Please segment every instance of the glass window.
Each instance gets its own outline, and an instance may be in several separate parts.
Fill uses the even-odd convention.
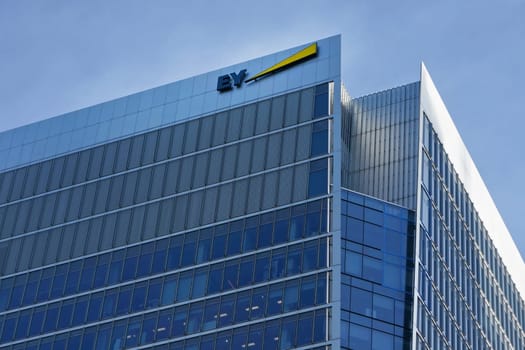
[[[302,281],[300,293],[300,308],[305,308],[310,307],[315,305],[315,298],[316,284],[315,277],[314,276],[306,278]]]
[[[232,324],[234,316],[234,301],[235,295],[229,295],[222,298],[220,306],[220,312],[218,315],[219,320],[218,321],[218,327],[221,327],[226,326]]]
[[[350,328],[350,339],[349,344],[351,348],[360,349],[370,349],[371,345],[371,332],[369,328],[363,327],[359,325],[351,323]]]
[[[256,261],[254,279],[254,283],[258,283],[269,280],[270,270],[270,253],[268,252],[269,253],[258,254],[257,257]]]
[[[46,318],[44,322],[43,332],[45,333],[56,330],[56,326],[59,312],[59,305],[60,304],[56,303],[48,307],[46,314]],[[4,332],[6,327],[4,325]]]
[[[192,273],[193,272],[190,271],[183,273],[180,275],[178,287],[177,297],[177,301],[181,301],[188,300],[191,292]]]
[[[206,294],[206,290],[208,279],[208,275],[207,268],[202,268],[195,272],[195,273],[192,292],[192,298],[198,298],[203,296]]]
[[[313,313],[308,313],[308,314],[300,316],[297,326],[298,327],[297,340],[296,346],[301,346],[309,344],[312,342],[313,328]]]
[[[271,278],[274,279],[282,277],[284,277],[285,273],[285,266],[286,256],[285,251],[284,249],[281,249],[273,251],[271,265]]]
[[[219,313],[219,299],[213,299],[207,301],[204,313],[204,317],[202,329],[204,331],[208,330],[215,329],[217,324],[217,320]]]
[[[231,261],[226,263],[224,270],[224,276],[223,281],[222,290],[225,291],[236,288],[238,286],[237,285],[239,266],[237,261]]]
[[[239,293],[237,299],[236,307],[235,312],[235,321],[236,323],[240,323],[248,320],[249,318],[250,304],[250,291],[244,291],[246,292]]]
[[[38,334],[40,334],[44,320],[45,316],[45,307],[41,307],[34,310],[31,320],[31,324],[29,330],[29,337],[34,336]],[[6,323],[7,325],[7,320]]]
[[[204,307],[203,303],[198,303],[196,304],[192,304],[190,307],[188,318],[187,333],[190,334],[195,333],[199,331],[201,327],[202,318],[203,318]]]
[[[280,349],[290,349],[294,347],[296,334],[296,322],[295,317],[289,317],[284,319],[282,324],[280,344]]]
[[[162,287],[162,278],[160,278],[150,281],[146,303],[147,308],[153,308],[158,306],[160,302],[161,291]]]
[[[164,282],[163,287],[162,297],[161,304],[163,305],[167,305],[171,304],[175,301],[176,295],[176,275],[170,275],[172,276],[168,276]]]
[[[137,346],[139,343],[141,326],[142,322],[141,323],[142,316],[138,316],[140,317],[135,317],[131,319],[128,325],[126,339],[126,347]]]
[[[180,307],[176,307],[173,318],[173,322],[171,336],[174,337],[178,337],[182,336],[186,333],[187,317],[188,309],[188,305],[184,305]]]
[[[247,257],[242,259],[242,261],[240,265],[239,278],[239,287],[245,286],[251,284],[251,283],[253,279],[253,271],[254,265],[253,256],[249,257]]]
[[[293,311],[297,309],[299,304],[299,281],[295,280],[293,281],[287,282],[286,287],[284,293],[284,312]]]
[[[223,267],[221,263],[219,266],[216,266],[211,269],[209,277],[208,286],[208,294],[216,293],[221,291],[220,290],[222,285],[222,279]]]
[[[362,314],[368,316],[372,316],[372,293],[364,290],[352,287],[351,292],[351,308],[353,312]]]
[[[156,326],[157,320],[156,313],[145,316],[143,323],[141,338],[140,342],[142,345],[151,343],[155,340]]]

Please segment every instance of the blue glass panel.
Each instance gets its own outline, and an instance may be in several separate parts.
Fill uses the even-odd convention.
[[[111,325],[104,325],[99,329],[97,337],[96,349],[109,349],[110,337],[111,329]]]
[[[180,275],[179,280],[177,295],[177,301],[183,301],[189,299],[190,293],[191,291],[192,273],[191,271],[184,273]]]
[[[118,300],[117,304],[116,313],[117,315],[121,315],[126,314],[129,310],[131,302],[132,293],[132,289],[130,288],[125,288],[121,289],[118,295]]]
[[[88,310],[88,315],[87,320],[88,322],[92,322],[98,320],[100,316],[100,313],[103,301],[103,293],[97,293],[91,297]]]
[[[124,265],[123,269],[122,278],[123,281],[127,281],[132,279],[135,278],[136,270],[137,269],[138,257],[136,256],[131,256],[133,257],[129,257],[124,260]],[[113,263],[112,265],[110,275],[110,277],[113,271]],[[115,269],[117,269],[116,266]]]
[[[221,327],[226,326],[232,324],[234,317],[234,312],[235,296],[233,295],[229,295],[227,296],[222,298],[219,315],[218,326]]]
[[[172,328],[171,335],[173,337],[180,337],[184,335],[186,331],[187,317],[188,307],[189,306],[185,305],[175,309]]]
[[[371,349],[371,333],[370,329],[356,324],[350,324],[350,337],[349,344],[351,348],[360,349]]]
[[[284,350],[285,349],[292,349],[295,343],[296,331],[296,322],[294,318],[290,317],[283,320],[281,332],[280,344],[280,348]]]
[[[143,322],[140,344],[145,345],[143,344],[148,344],[154,341],[155,337],[156,327],[157,318],[155,314],[153,315],[146,316]]]
[[[169,276],[171,277],[167,277],[164,283],[163,287],[163,291],[161,303],[163,305],[167,305],[171,304],[175,301],[176,295],[176,276]]]
[[[162,279],[157,279],[155,280],[150,282],[146,304],[147,308],[153,308],[158,306],[160,302],[161,291],[162,287]]]
[[[31,324],[29,330],[29,337],[39,334],[42,328],[45,316],[45,310],[44,308],[40,308],[34,311],[31,321]]]
[[[260,226],[259,230],[258,241],[258,249],[259,249],[270,246],[272,242],[272,238],[273,224],[269,223],[271,224],[265,224]]]
[[[97,328],[93,327],[86,330],[85,330],[82,341],[82,350],[90,350],[94,348],[96,335],[96,329]]]
[[[192,292],[192,298],[198,298],[204,296],[206,292],[208,277],[207,269],[201,269],[195,272],[195,273]],[[209,282],[212,283],[212,281]]]
[[[162,312],[161,312],[158,319],[157,330],[157,341],[163,340],[168,338],[170,334],[171,330],[172,311],[171,310],[167,310]]]
[[[223,270],[222,266],[218,266],[220,267],[214,268],[210,271],[208,285],[208,294],[212,294],[214,293],[221,292],[220,291],[222,284],[222,276]]]
[[[142,316],[138,317],[135,317],[131,319],[128,326],[126,338],[126,342],[125,344],[126,348],[137,346],[139,342],[142,322]]]
[[[108,270],[108,266],[107,264],[103,264],[98,266],[97,267],[95,273],[93,285],[93,288],[99,288],[105,285],[107,270]]]
[[[30,313],[27,309],[26,311],[21,312],[18,319],[18,322],[15,335],[15,340],[24,338],[27,334],[28,329],[29,327]]]
[[[255,268],[254,279],[254,283],[258,283],[269,280],[270,270],[270,258],[269,254],[265,254],[263,255],[258,255],[257,258]]]
[[[88,308],[88,297],[83,297],[76,300],[75,305],[74,313],[73,314],[72,325],[78,325],[82,324],[85,320]]]
[[[142,277],[147,275],[150,273],[153,255],[152,253],[148,253],[141,255],[139,258],[137,270],[137,277]]]
[[[71,321],[74,305],[72,302],[68,302],[63,304],[60,310],[60,314],[58,322],[58,329],[63,329],[69,326]]]
[[[243,322],[248,320],[250,308],[250,293],[249,291],[247,292],[243,292],[238,294],[236,306],[235,311],[235,322],[238,323]]]
[[[239,268],[237,263],[227,263],[224,269],[224,274],[223,281],[222,290],[225,291],[236,288],[237,284]]]
[[[312,342],[313,328],[313,314],[310,313],[305,316],[301,316],[299,320],[297,325],[298,329],[296,346],[301,346],[309,344]]]
[[[228,237],[228,243],[227,256],[231,256],[237,254],[239,254],[241,251],[242,235],[242,231],[234,231],[236,232],[231,232]]]
[[[117,291],[111,291],[105,294],[102,312],[102,317],[105,318],[113,316],[115,312],[117,296],[118,296]]]
[[[55,330],[57,322],[59,310],[58,304],[54,304],[47,309],[45,322],[44,323],[43,332],[46,333]]]

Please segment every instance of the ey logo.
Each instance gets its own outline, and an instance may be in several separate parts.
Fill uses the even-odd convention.
[[[246,69],[242,69],[239,73],[234,73],[234,72],[227,75],[223,75],[218,78],[217,86],[217,90],[220,92],[231,90],[233,86],[231,85],[235,85],[236,87],[240,87],[244,80],[246,76]]]
[[[317,55],[317,43],[313,43],[296,53],[266,69],[245,80],[247,73],[246,69],[241,70],[239,73],[231,73],[227,75],[219,76],[217,84],[217,91],[221,92],[230,91],[235,85],[238,89],[244,82],[248,83],[260,79],[269,75],[288,68],[304,61]]]

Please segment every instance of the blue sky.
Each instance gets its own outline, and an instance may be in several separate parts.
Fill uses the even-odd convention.
[[[520,198],[524,198],[525,161],[523,135],[524,123],[525,77],[525,2],[521,0],[414,1],[356,1],[352,0],[252,1],[157,1],[115,0],[111,1],[1,0],[0,5],[0,130],[5,130],[97,103],[335,34],[343,34],[343,81],[353,97],[415,81],[419,78],[419,62],[424,61],[521,252],[525,257],[525,229],[524,210]]]

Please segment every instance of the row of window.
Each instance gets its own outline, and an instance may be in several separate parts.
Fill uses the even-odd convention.
[[[265,100],[228,111],[193,120],[107,144],[11,171],[0,174],[0,204],[53,190],[127,170],[228,143],[311,120],[314,108],[313,103],[320,106],[326,106],[315,116],[327,116],[328,96],[316,98],[311,88],[294,93]],[[168,108],[164,113],[170,113]]]
[[[327,266],[326,257],[327,244],[325,240],[316,240],[305,243],[283,248],[270,252],[266,252],[208,266],[136,283],[50,304],[47,310],[54,310],[53,313],[60,314],[65,323],[59,323],[58,329],[69,328],[74,305],[76,305],[73,325],[77,325],[83,322],[92,322],[152,308],[203,297],[238,288],[321,269]],[[42,306],[0,316],[0,320],[30,319],[32,314],[45,311],[46,306]],[[53,330],[44,328],[44,332]]]
[[[192,291],[191,271],[188,277],[182,276],[179,281],[169,278],[155,280],[104,292],[24,311],[6,316],[0,341],[4,343],[14,340],[18,340],[72,327],[76,327],[102,320],[139,312],[152,308],[170,305],[174,303],[205,296],[205,288],[198,285],[199,272],[196,272]],[[176,337],[247,321],[326,303],[326,274],[322,274],[265,286],[178,307],[175,313],[175,318],[178,323],[174,330],[182,333],[173,334],[169,337]]]
[[[342,307],[343,311],[342,334],[342,345],[347,349],[406,349],[411,340],[411,315],[413,267],[414,213],[406,209],[355,193],[345,191],[343,198],[343,207],[342,226],[343,230],[342,247]]]
[[[510,304],[510,308],[515,314],[521,324],[525,324],[525,302],[518,292],[490,237],[458,176],[429,120],[425,117],[424,130],[424,144],[425,149],[422,166],[424,184],[439,210],[442,217],[444,217],[446,226],[450,228],[463,254],[467,258],[468,264],[472,266],[470,255],[475,255],[488,266],[487,278],[491,273]],[[484,290],[491,289],[492,283],[488,283],[488,279],[482,278],[479,282]],[[457,223],[461,217],[469,230],[460,235],[459,231],[464,225]],[[491,300],[491,305],[496,306],[500,304]],[[468,254],[475,251],[477,254]],[[434,177],[434,182],[429,178]],[[490,294],[494,294],[491,290]]]
[[[319,309],[314,311],[257,323],[247,326],[212,333],[207,335],[153,347],[158,350],[236,350],[240,349],[267,350],[285,350],[327,341],[327,309]],[[93,350],[130,348],[139,345],[147,345],[166,340],[171,333],[179,334],[179,329],[186,327],[174,318],[178,313],[162,312],[126,319],[103,325],[82,329],[72,332],[18,344],[7,348],[11,350],[78,350]],[[314,350],[327,350],[323,347]]]
[[[506,348],[504,344],[508,342],[515,348],[519,348],[525,337],[522,326],[525,322],[525,314],[522,300],[495,249],[491,240],[453,167],[429,122],[425,120],[425,138],[423,154],[422,171],[423,175],[420,256],[423,272],[420,278],[419,292],[425,304],[432,313],[432,318],[437,328],[446,333],[454,332],[453,347],[465,347],[467,343],[476,349],[483,347],[474,333],[485,334],[483,338],[495,348]],[[451,322],[445,314],[439,314],[442,309],[450,310],[456,321]],[[432,336],[436,329],[422,333],[424,337]],[[430,344],[439,337],[424,340]],[[452,325],[457,322],[459,331]]]
[[[239,220],[229,223],[192,232],[91,257],[19,275],[1,280],[0,289],[0,311],[11,309],[99,288],[176,269],[236,255],[317,235],[326,231],[326,201],[321,200]]]
[[[193,155],[97,181],[36,197],[0,208],[0,238],[6,238],[91,216],[129,206],[214,184],[307,159],[311,155],[326,154],[328,150],[327,127],[323,130],[311,133],[311,124],[297,128],[232,145]],[[310,137],[315,141],[310,152]],[[325,120],[317,123],[327,125],[329,121]]]
[[[307,199],[309,184],[314,190],[314,194],[326,194],[328,189],[326,182],[320,184],[314,181],[308,181],[308,164],[302,164],[286,168],[190,193],[96,217],[69,225],[59,227],[5,242],[0,244],[0,259],[4,260],[3,275],[73,258],[146,240],[156,237],[217,222],[244,215]]]

